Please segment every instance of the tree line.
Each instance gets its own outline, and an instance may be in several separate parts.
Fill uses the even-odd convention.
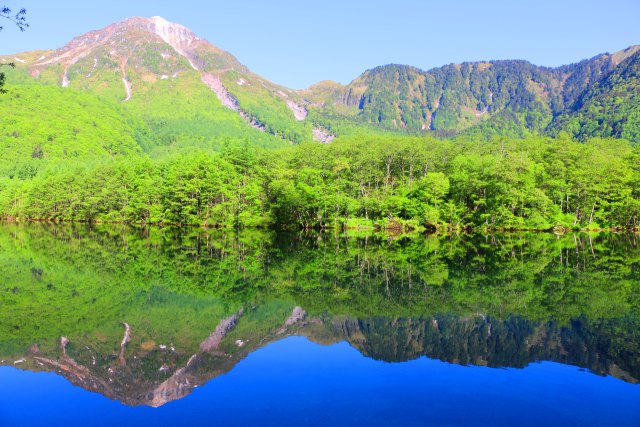
[[[556,227],[571,229],[638,228],[640,218],[640,150],[620,139],[592,139],[582,144],[562,138],[556,139],[537,137],[521,140],[494,139],[488,142],[434,139],[422,137],[356,135],[327,145],[307,143],[276,150],[258,148],[248,143],[226,143],[219,153],[195,149],[155,159],[140,154],[105,160],[93,160],[76,164],[62,160],[44,163],[33,176],[0,177],[0,211],[5,219],[30,219],[58,221],[114,222],[154,224],[198,225],[230,227],[319,228],[422,228],[544,230]]]

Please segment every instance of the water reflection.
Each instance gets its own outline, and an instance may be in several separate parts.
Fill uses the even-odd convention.
[[[521,368],[537,361],[552,361],[584,368],[598,375],[609,375],[631,384],[640,381],[640,284],[640,252],[636,236],[607,234],[554,236],[545,234],[514,234],[483,236],[397,236],[310,234],[280,234],[259,232],[223,233],[215,231],[71,227],[42,225],[7,225],[0,228],[0,273],[4,280],[0,288],[0,359],[2,364],[25,370],[56,372],[74,384],[129,405],[161,406],[189,395],[194,389],[233,369],[241,361],[264,346],[297,334],[319,344],[346,342],[370,359],[401,363],[424,356],[460,365]]]

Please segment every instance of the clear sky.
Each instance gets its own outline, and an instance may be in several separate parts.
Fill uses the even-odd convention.
[[[230,52],[253,71],[275,82],[294,88],[302,88],[326,79],[347,83],[369,68],[390,63],[408,64],[427,69],[454,62],[497,59],[525,59],[539,65],[554,66],[589,58],[599,53],[616,51],[640,42],[640,0],[406,0],[402,1],[362,0],[187,0],[175,1],[153,0],[0,0],[0,4],[15,8],[26,7],[31,28],[22,34],[7,21],[0,37],[0,54],[61,47],[75,36],[133,16],[160,16],[188,27],[214,44]]]

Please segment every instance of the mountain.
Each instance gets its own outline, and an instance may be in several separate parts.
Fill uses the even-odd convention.
[[[520,136],[532,133],[545,133],[551,124],[556,128],[564,128],[554,122],[561,115],[572,117],[585,102],[584,97],[597,87],[606,96],[618,100],[613,85],[605,83],[606,79],[618,76],[618,84],[627,84],[629,89],[625,104],[637,112],[638,84],[634,73],[619,71],[632,67],[638,61],[640,46],[634,46],[615,54],[603,54],[576,64],[554,68],[540,67],[524,61],[513,60],[452,64],[426,71],[403,65],[387,65],[367,71],[347,86],[342,87],[323,84],[311,88],[309,96],[321,105],[319,116],[329,119],[336,116],[349,117],[363,123],[372,124],[388,129],[403,129],[409,131],[438,131],[442,134],[451,134],[471,128],[478,128],[485,134]],[[611,121],[618,122],[623,118],[611,116]],[[630,135],[635,142],[637,136]],[[611,134],[620,137],[622,133]]]
[[[77,37],[59,50],[39,51],[1,57],[0,61],[17,63],[18,71],[9,74],[9,83],[29,85],[28,91],[38,92],[44,85],[79,91],[128,117],[133,124],[123,133],[137,141],[143,151],[152,152],[175,146],[219,148],[220,140],[235,138],[266,146],[315,140],[328,143],[336,136],[359,130],[422,133],[431,131],[444,136],[460,133],[484,137],[495,135],[520,137],[535,134],[557,134],[564,130],[579,138],[599,135],[628,138],[635,143],[638,139],[638,88],[636,68],[640,45],[612,54],[603,54],[575,64],[553,68],[539,67],[520,59],[452,64],[426,71],[403,65],[386,65],[369,70],[347,85],[324,81],[305,90],[292,90],[269,81],[253,73],[232,55],[201,38],[188,29],[159,17],[145,18],[135,17]],[[45,154],[49,150],[34,136],[28,144],[32,150],[39,144]],[[15,129],[5,124],[3,133],[11,135]],[[50,93],[45,97],[65,97],[64,92]],[[56,126],[57,117],[51,116],[50,126]],[[76,128],[86,129],[81,122]]]
[[[17,63],[16,69],[8,71],[9,92],[0,96],[0,218],[12,220],[24,219],[240,227],[310,228],[479,229],[623,228],[637,229],[640,216],[637,163],[640,116],[638,73],[640,46],[557,68],[539,67],[524,61],[497,61],[455,64],[427,71],[394,64],[369,70],[346,86],[325,80],[305,90],[290,90],[258,76],[231,55],[181,26],[156,17],[129,19],[79,37],[56,51],[38,51],[0,57],[0,61]],[[337,144],[311,145],[312,140],[328,143],[338,136]]]
[[[306,111],[299,96],[295,92],[272,83],[251,72],[231,55],[200,38],[187,28],[167,21],[159,17],[147,18],[132,18],[75,38],[63,48],[53,51],[38,51],[3,57],[2,62],[16,62],[18,70],[9,77],[12,82],[29,85],[28,89],[21,88],[21,93],[41,92],[43,86],[56,86],[97,98],[110,108],[124,110],[125,114],[139,122],[134,130],[141,147],[147,151],[179,142],[200,145],[213,139],[235,138],[246,139],[258,144],[271,146],[287,142],[300,142],[312,138],[312,126],[302,120],[306,117]],[[57,125],[57,109],[46,109],[52,117],[51,127]]]

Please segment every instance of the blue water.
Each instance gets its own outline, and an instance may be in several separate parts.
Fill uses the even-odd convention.
[[[640,387],[609,377],[600,377],[577,368],[548,362],[531,365],[525,369],[499,369],[460,366],[424,358],[409,362],[392,364],[368,359],[345,343],[323,347],[298,336],[271,344],[250,355],[230,372],[195,390],[191,395],[157,409],[145,407],[129,407],[74,386],[55,374],[26,372],[6,367],[0,369],[0,423],[2,427],[25,426],[186,426],[191,425],[240,426],[360,426],[545,426],[580,426],[615,427],[640,426]]]

